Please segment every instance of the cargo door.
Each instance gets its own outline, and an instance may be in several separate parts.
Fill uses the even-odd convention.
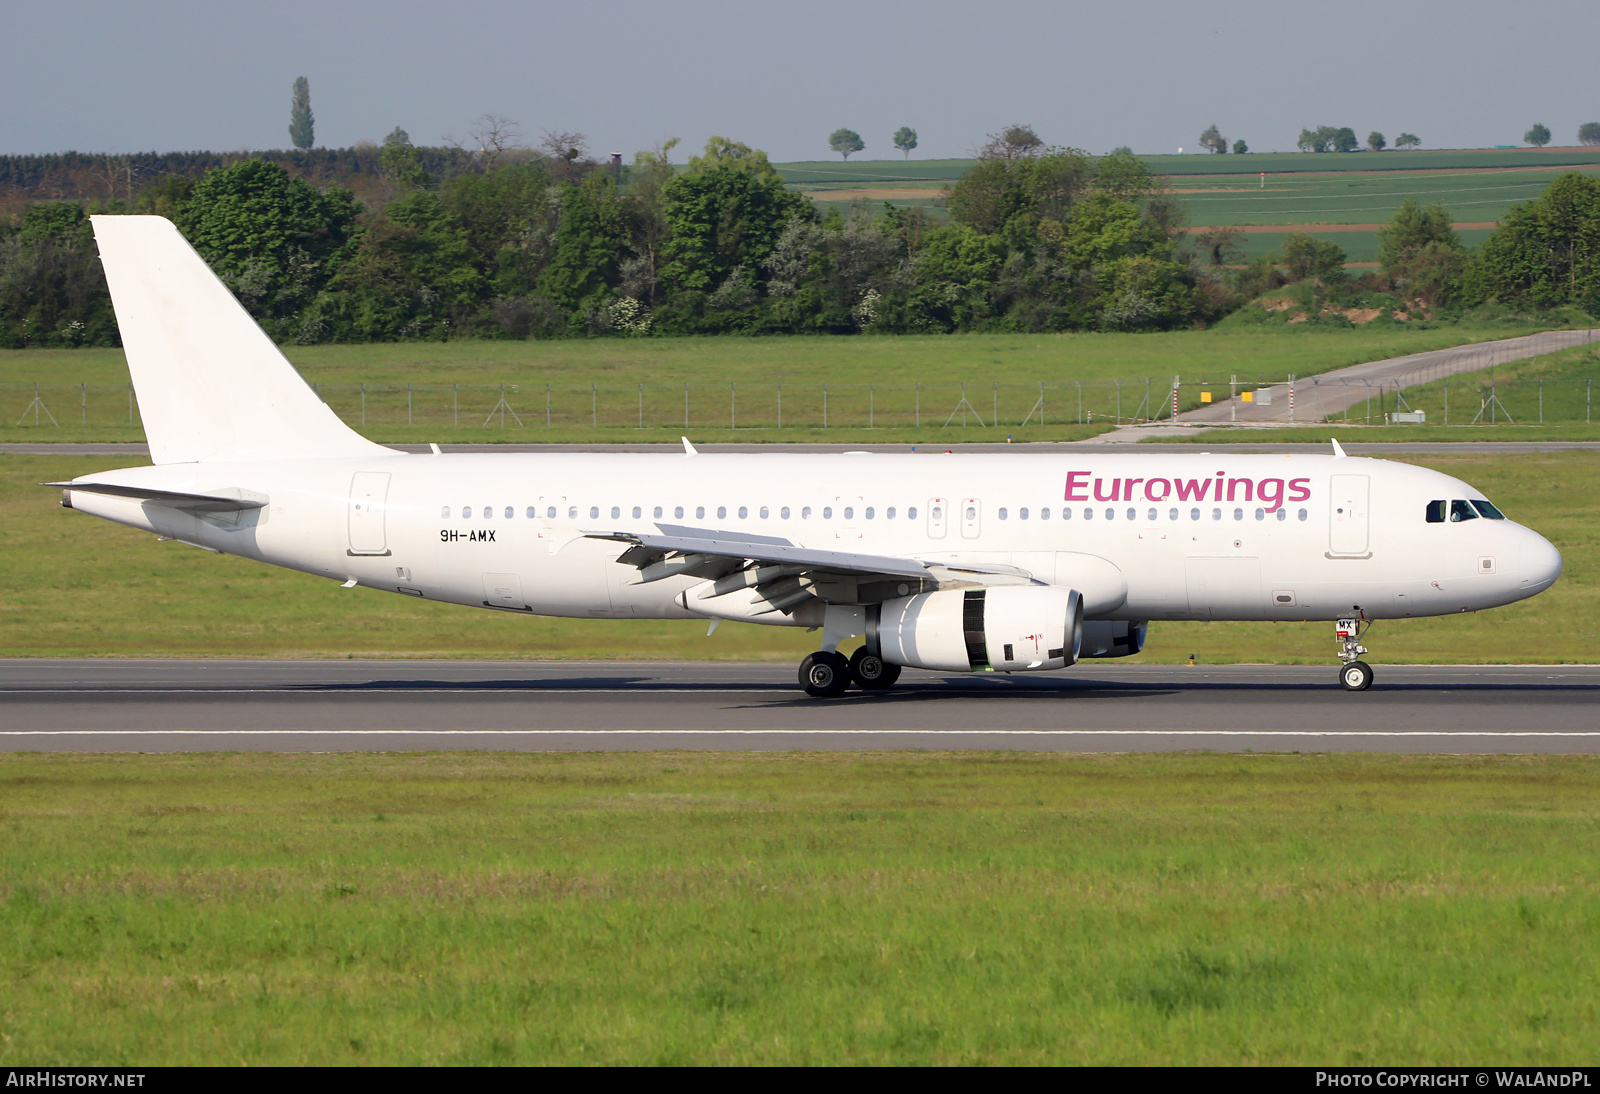
[[[390,554],[386,541],[386,500],[391,478],[390,473],[356,472],[352,478],[348,509],[348,554],[352,556],[385,556]]]
[[[1370,558],[1368,505],[1369,475],[1332,475],[1330,479],[1330,502],[1329,555],[1335,557]]]
[[[1255,619],[1264,613],[1259,559],[1255,557],[1223,557],[1219,558],[1189,557],[1185,568],[1190,615],[1202,618],[1227,619],[1234,618]]]
[[[483,576],[486,606],[524,610],[528,607],[523,598],[522,589],[519,575],[512,573],[488,573]]]

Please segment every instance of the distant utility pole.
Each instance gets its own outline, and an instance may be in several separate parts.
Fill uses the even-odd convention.
[[[300,76],[294,81],[289,132],[294,147],[298,149],[310,149],[314,144],[314,121],[310,103],[309,83],[306,77]]]

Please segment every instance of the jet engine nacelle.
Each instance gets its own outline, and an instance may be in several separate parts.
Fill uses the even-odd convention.
[[[867,645],[889,663],[943,671],[1022,671],[1055,669],[1071,665],[1078,659],[1084,628],[1082,599],[1078,591],[1054,586],[1006,586],[989,588],[944,590],[893,599],[867,609]]]
[[[1148,624],[1144,621],[1095,621],[1084,624],[1080,658],[1108,658],[1134,655],[1140,652],[1146,638]]]

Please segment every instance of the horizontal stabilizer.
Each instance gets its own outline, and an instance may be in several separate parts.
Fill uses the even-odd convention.
[[[190,512],[203,513],[217,513],[236,512],[263,508],[268,502],[267,496],[250,491],[235,489],[209,494],[180,492],[115,484],[77,481],[40,484],[68,491],[75,491],[121,497],[150,502]]]

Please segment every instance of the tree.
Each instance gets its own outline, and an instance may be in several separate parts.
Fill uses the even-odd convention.
[[[1369,133],[1366,144],[1369,150],[1373,152],[1381,152],[1386,146],[1387,142],[1384,134],[1378,131],[1373,131]]]
[[[408,188],[418,188],[426,186],[430,180],[422,165],[421,155],[411,142],[408,133],[397,125],[384,139],[379,158],[380,173],[400,186]]]
[[[1580,126],[1578,132],[1578,139],[1581,144],[1590,145],[1600,145],[1600,122],[1587,122]]]
[[[1346,254],[1336,243],[1314,237],[1307,233],[1294,233],[1286,237],[1282,247],[1281,258],[1291,282],[1312,279],[1324,283],[1343,281]]]
[[[1402,132],[1395,142],[1396,149],[1414,149],[1420,147],[1421,143],[1421,139],[1412,133]]]
[[[702,155],[689,157],[687,166],[689,174],[703,173],[719,166],[727,167],[753,174],[761,178],[782,183],[783,177],[770,163],[764,151],[754,149],[743,143],[712,135],[706,144]]]
[[[713,145],[708,144],[702,168],[673,177],[663,189],[664,213],[671,234],[663,248],[664,263],[658,275],[669,286],[708,294],[719,287],[737,267],[758,268],[770,255],[788,221],[809,214],[809,199],[784,189],[782,176],[772,169],[764,154],[743,148],[757,166],[747,167],[719,161]]]
[[[309,84],[306,77],[300,76],[294,81],[292,94],[291,117],[289,132],[294,147],[298,149],[308,149],[314,146],[314,121],[310,101]]]
[[[991,133],[977,155],[981,159],[998,160],[1009,163],[1036,156],[1044,149],[1044,143],[1037,135],[1031,125],[1018,123],[1006,127],[998,133]]]
[[[1553,181],[1538,199],[1513,206],[1477,252],[1465,275],[1467,297],[1475,302],[1490,301],[1543,308],[1573,304],[1593,313],[1600,311],[1600,181],[1577,172],[1566,172]]]
[[[1234,142],[1232,150],[1234,154],[1247,154],[1249,150],[1247,143],[1242,138]]]
[[[910,152],[916,148],[918,144],[917,132],[914,128],[902,126],[894,134],[892,140],[894,148],[902,151],[905,158],[909,158]]]
[[[1123,145],[1112,149],[1109,155],[1114,156],[1133,156],[1133,152],[1130,146]]]
[[[1553,137],[1548,127],[1541,123],[1535,123],[1524,135],[1524,141],[1529,144],[1541,148],[1548,144]]]
[[[1380,242],[1379,263],[1395,288],[1419,297],[1428,305],[1436,304],[1454,290],[1463,268],[1465,254],[1454,226],[1453,216],[1442,202],[1434,202],[1422,207],[1412,198],[1407,198],[1397,209],[1390,222],[1377,233]]]
[[[832,150],[841,154],[846,161],[851,153],[863,150],[865,146],[863,140],[857,132],[847,128],[841,128],[834,131],[829,138],[829,145]]]
[[[1330,127],[1322,126],[1315,130],[1303,129],[1297,141],[1297,146],[1301,152],[1323,153],[1329,150],[1334,131]]]
[[[1339,153],[1348,153],[1358,151],[1360,144],[1353,129],[1349,127],[1341,127],[1334,131],[1330,143],[1332,150]]]
[[[1228,152],[1228,145],[1226,140],[1221,134],[1216,125],[1212,124],[1200,134],[1199,144],[1215,155]]]

